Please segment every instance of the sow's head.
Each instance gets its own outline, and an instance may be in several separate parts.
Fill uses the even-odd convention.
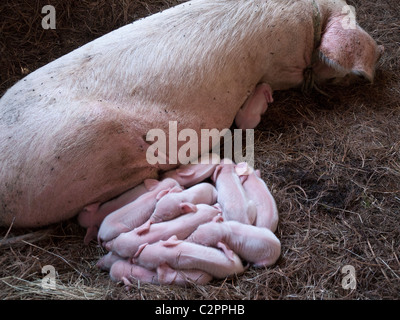
[[[374,78],[377,63],[384,51],[384,47],[376,43],[374,39],[357,24],[354,7],[348,6],[345,1],[320,0],[320,2],[331,4],[330,13],[325,21],[321,21],[321,35],[319,48],[317,49],[318,59],[313,68],[316,82],[344,85],[350,84],[360,80],[372,83]]]

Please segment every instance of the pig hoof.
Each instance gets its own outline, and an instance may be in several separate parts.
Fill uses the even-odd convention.
[[[125,290],[129,291],[132,286],[133,286],[132,282],[127,279],[126,277],[122,277],[121,280],[123,282],[125,289]]]
[[[95,240],[97,237],[98,232],[98,228],[93,226],[88,228],[86,234],[84,238],[84,243],[85,245],[89,245],[90,241]]]

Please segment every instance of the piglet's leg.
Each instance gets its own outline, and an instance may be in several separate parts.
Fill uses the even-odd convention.
[[[258,125],[261,120],[261,116],[267,110],[268,104],[273,102],[272,94],[272,90],[270,86],[266,83],[262,83],[257,86],[253,94],[247,99],[245,103],[236,115],[235,122],[239,129],[253,129]]]
[[[99,214],[99,210],[100,202],[94,203],[87,206],[79,213],[78,218],[78,222],[82,227],[87,228],[86,234],[84,238],[84,245],[88,245],[90,241],[97,238],[98,229],[105,216]]]

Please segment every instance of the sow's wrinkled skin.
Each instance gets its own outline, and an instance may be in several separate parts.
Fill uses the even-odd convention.
[[[220,165],[217,166],[212,177],[218,192],[217,202],[221,206],[224,219],[238,221],[247,224],[251,224],[254,222],[257,213],[255,204],[249,199],[235,170],[236,165],[230,159],[223,159]]]
[[[175,235],[180,240],[186,239],[192,232],[196,230],[199,225],[209,222],[217,216],[221,214],[221,209],[217,206],[211,206],[203,204],[196,205],[187,204],[186,211],[187,213],[173,220],[150,225],[149,231],[144,234],[139,234],[136,229],[126,233],[122,233],[116,238],[104,244],[105,248],[110,251],[117,253],[120,257],[133,257],[141,245],[154,243],[160,240],[166,240]]]
[[[161,241],[142,247],[133,260],[133,262],[149,270],[153,270],[157,268],[161,265],[168,264],[172,269],[182,270],[193,269],[203,271],[216,278],[221,279],[233,275],[242,273],[244,269],[240,259],[235,253],[231,253],[229,258],[220,250],[213,248],[204,246],[189,242],[179,240],[174,236],[165,241]]]
[[[202,183],[185,190],[179,187],[175,187],[169,190],[161,191],[157,196],[158,201],[152,214],[146,223],[145,223],[140,227],[136,229],[137,233],[140,234],[147,232],[149,229],[151,224],[171,220],[187,212],[188,203],[193,205],[200,204],[206,204],[211,205],[216,203],[217,199],[217,191],[210,183]]]
[[[226,255],[230,258],[234,259],[233,253],[237,253],[242,258],[249,262],[253,263],[255,267],[271,266],[276,262],[280,255],[281,245],[279,240],[268,228],[261,228],[250,225],[243,224],[235,221],[230,221],[222,222],[215,221],[201,225],[186,241],[197,243],[206,246],[217,247],[223,249]]]
[[[157,202],[157,197],[159,193],[173,188],[179,186],[175,180],[168,178],[153,185],[153,188],[149,192],[145,193],[132,202],[106,216],[101,225],[98,234],[98,239],[100,243],[109,241],[124,232],[128,232],[141,225],[150,217],[154,210]]]
[[[265,83],[274,91],[302,86],[305,69],[312,66],[317,84],[333,78],[338,81],[355,75],[373,81],[376,63],[383,50],[361,27],[346,28],[345,0],[316,0],[323,29],[317,54],[318,60],[312,63],[314,48],[314,6],[311,0],[235,0],[193,0],[168,9],[117,29],[51,62],[26,76],[7,91],[0,101],[0,225],[18,227],[36,227],[68,219],[76,215],[87,205],[98,202],[103,203],[138,185],[148,178],[156,178],[159,171],[168,171],[177,167],[179,163],[150,164],[145,154],[150,142],[145,140],[149,130],[157,128],[165,132],[168,140],[169,121],[179,120],[178,130],[190,128],[200,137],[202,129],[216,129],[220,131],[231,126],[237,114],[258,84]],[[178,140],[177,150],[187,142]],[[172,158],[167,149],[167,159]]]

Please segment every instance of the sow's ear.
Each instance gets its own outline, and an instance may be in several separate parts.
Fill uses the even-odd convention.
[[[346,26],[343,22],[343,16],[333,17],[329,20],[321,38],[321,43],[319,49],[319,57],[323,64],[341,73],[352,73],[372,82],[374,77],[376,64],[384,50],[383,46],[378,46],[369,34],[365,32],[362,28],[355,24],[352,26]]]

